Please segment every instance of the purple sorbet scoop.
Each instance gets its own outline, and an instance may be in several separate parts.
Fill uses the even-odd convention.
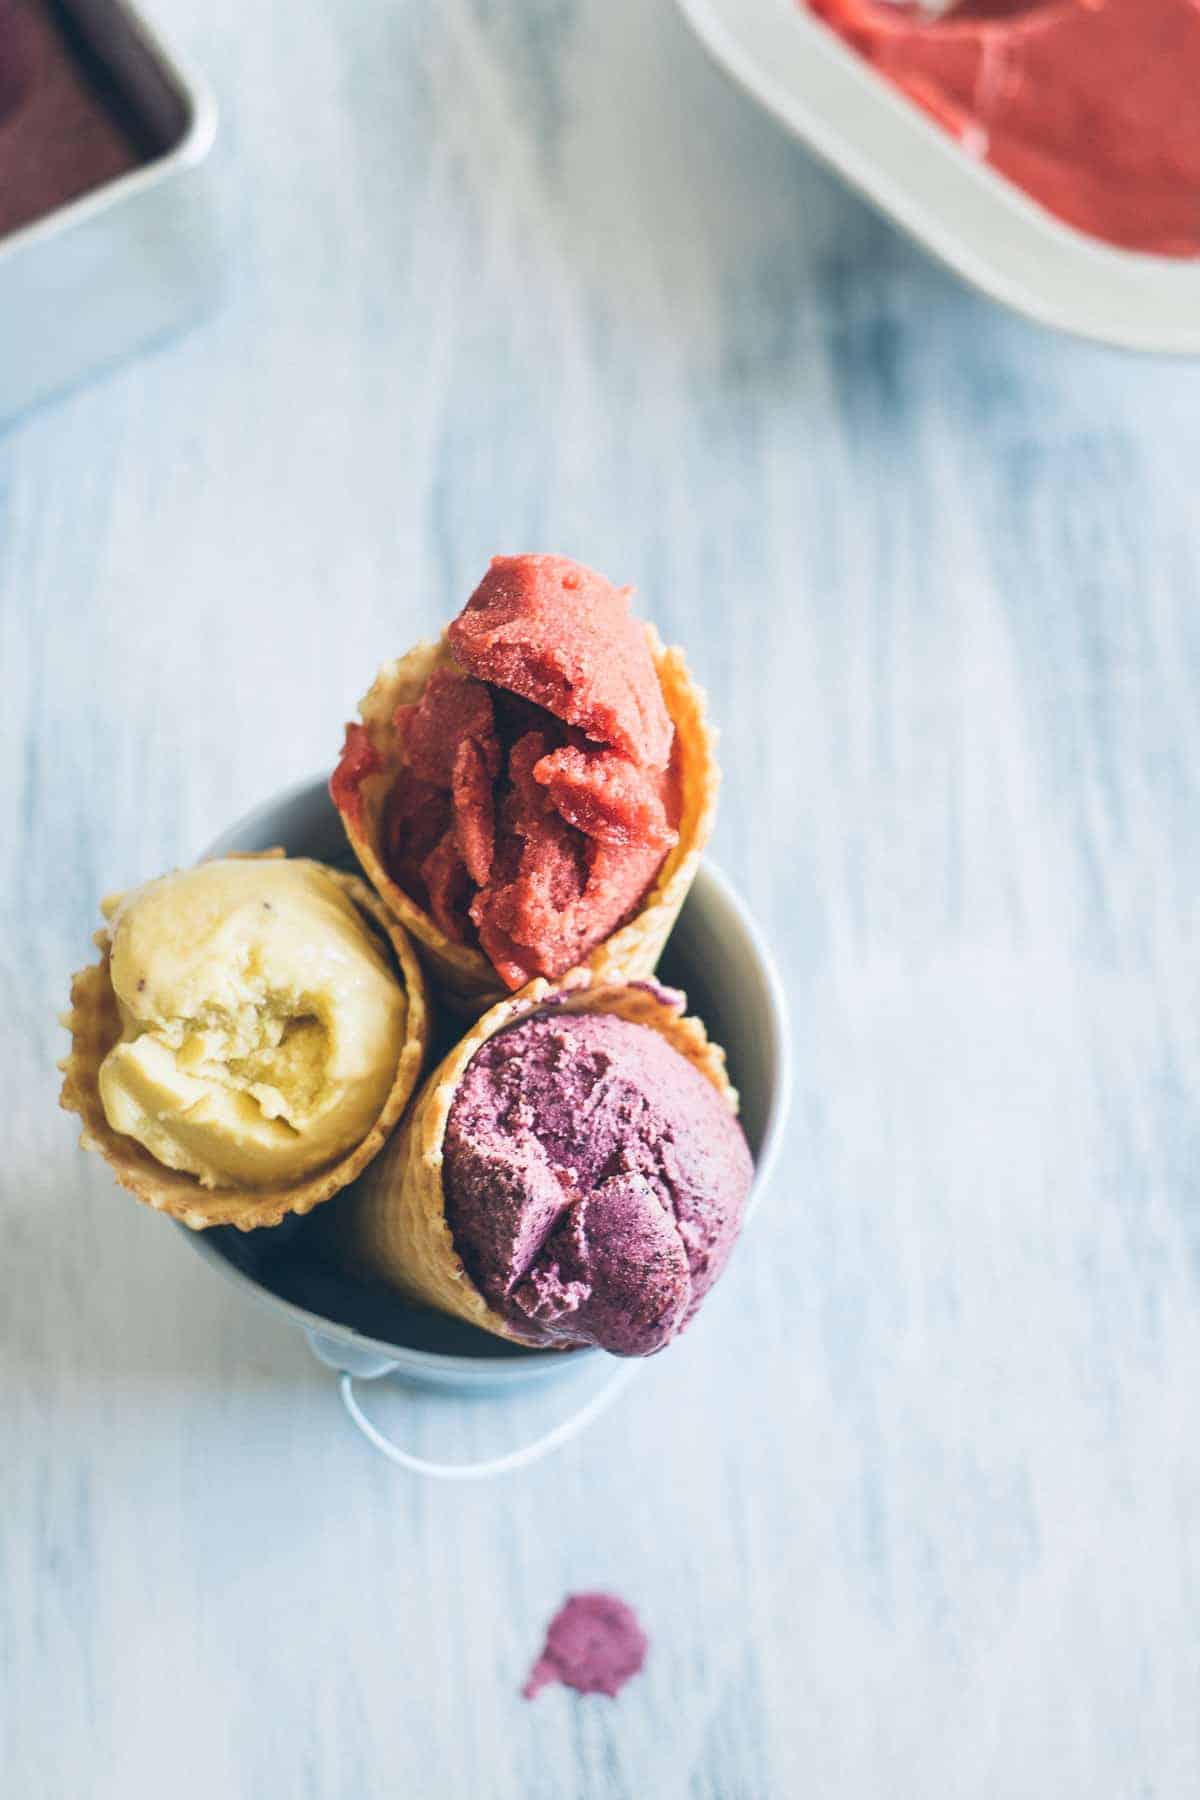
[[[662,1348],[685,1326],[720,1273],[736,1240],[754,1169],[743,1132],[714,1087],[654,1029],[607,1014],[555,1014],[533,1017],[494,1036],[473,1058],[454,1098],[445,1138],[444,1185],[448,1223],[468,1273],[493,1307],[528,1343],[594,1344],[621,1356],[645,1356]]]

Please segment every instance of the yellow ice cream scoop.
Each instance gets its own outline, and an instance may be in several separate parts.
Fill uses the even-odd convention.
[[[122,1032],[97,1073],[100,1099],[110,1128],[135,1139],[162,1165],[194,1175],[206,1188],[279,1186],[332,1162],[367,1137],[388,1098],[406,1037],[407,1000],[376,937],[339,882],[317,863],[266,859],[216,861],[163,877],[105,905],[111,940],[110,975]]]

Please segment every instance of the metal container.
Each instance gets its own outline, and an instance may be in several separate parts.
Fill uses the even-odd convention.
[[[755,98],[878,207],[960,275],[995,299],[1050,326],[1126,348],[1177,353],[1200,352],[1200,260],[1179,260],[1138,253],[1105,244],[1060,222],[1001,175],[972,157],[805,9],[800,0],[677,0],[681,10],[715,60]]]
[[[215,215],[207,190],[205,165],[216,131],[216,104],[195,73],[185,72],[149,28],[122,0],[62,0],[63,9],[121,95],[124,108],[143,121],[161,150],[152,160],[0,239],[0,426],[36,401],[194,318],[215,301],[219,263]]]
[[[179,1227],[186,1243],[247,1293],[303,1329],[316,1356],[331,1368],[365,1379],[392,1373],[412,1385],[461,1391],[498,1390],[576,1373],[594,1364],[601,1353],[527,1350],[339,1275],[317,1252],[319,1211],[311,1220],[290,1220],[272,1230],[244,1233],[228,1227],[195,1232]],[[684,988],[695,1011],[727,1051],[731,1076],[742,1097],[742,1120],[757,1165],[751,1208],[769,1182],[784,1128],[789,1090],[790,1043],[783,987],[756,926],[732,887],[709,864],[701,868],[668,947],[661,974],[668,983]],[[346,868],[356,866],[323,781],[303,783],[252,813],[220,837],[206,854],[216,856],[280,847]]]

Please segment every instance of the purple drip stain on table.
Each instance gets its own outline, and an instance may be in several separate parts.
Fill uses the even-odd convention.
[[[570,1595],[548,1627],[545,1645],[521,1692],[526,1699],[532,1699],[546,1686],[558,1681],[582,1694],[605,1694],[614,1699],[626,1682],[642,1669],[649,1644],[633,1610],[617,1597],[599,1592]]]

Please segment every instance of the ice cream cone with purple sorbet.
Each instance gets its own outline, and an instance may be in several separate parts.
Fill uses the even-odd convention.
[[[489,1010],[433,1073],[396,1136],[340,1211],[336,1223],[347,1257],[359,1272],[391,1285],[407,1297],[522,1344],[560,1348],[590,1344],[630,1357],[660,1350],[688,1323],[725,1265],[741,1224],[754,1170],[721,1051],[686,1012],[684,996],[653,984],[611,985],[580,971],[558,989],[541,980]]]
[[[577,966],[612,981],[651,975],[686,896],[713,825],[719,777],[703,699],[681,656],[629,613],[629,593],[566,557],[496,557],[473,596],[437,644],[419,646],[382,669],[348,734],[330,789],[361,865],[390,910],[415,939],[440,999],[471,1017],[537,977],[556,981]]]

